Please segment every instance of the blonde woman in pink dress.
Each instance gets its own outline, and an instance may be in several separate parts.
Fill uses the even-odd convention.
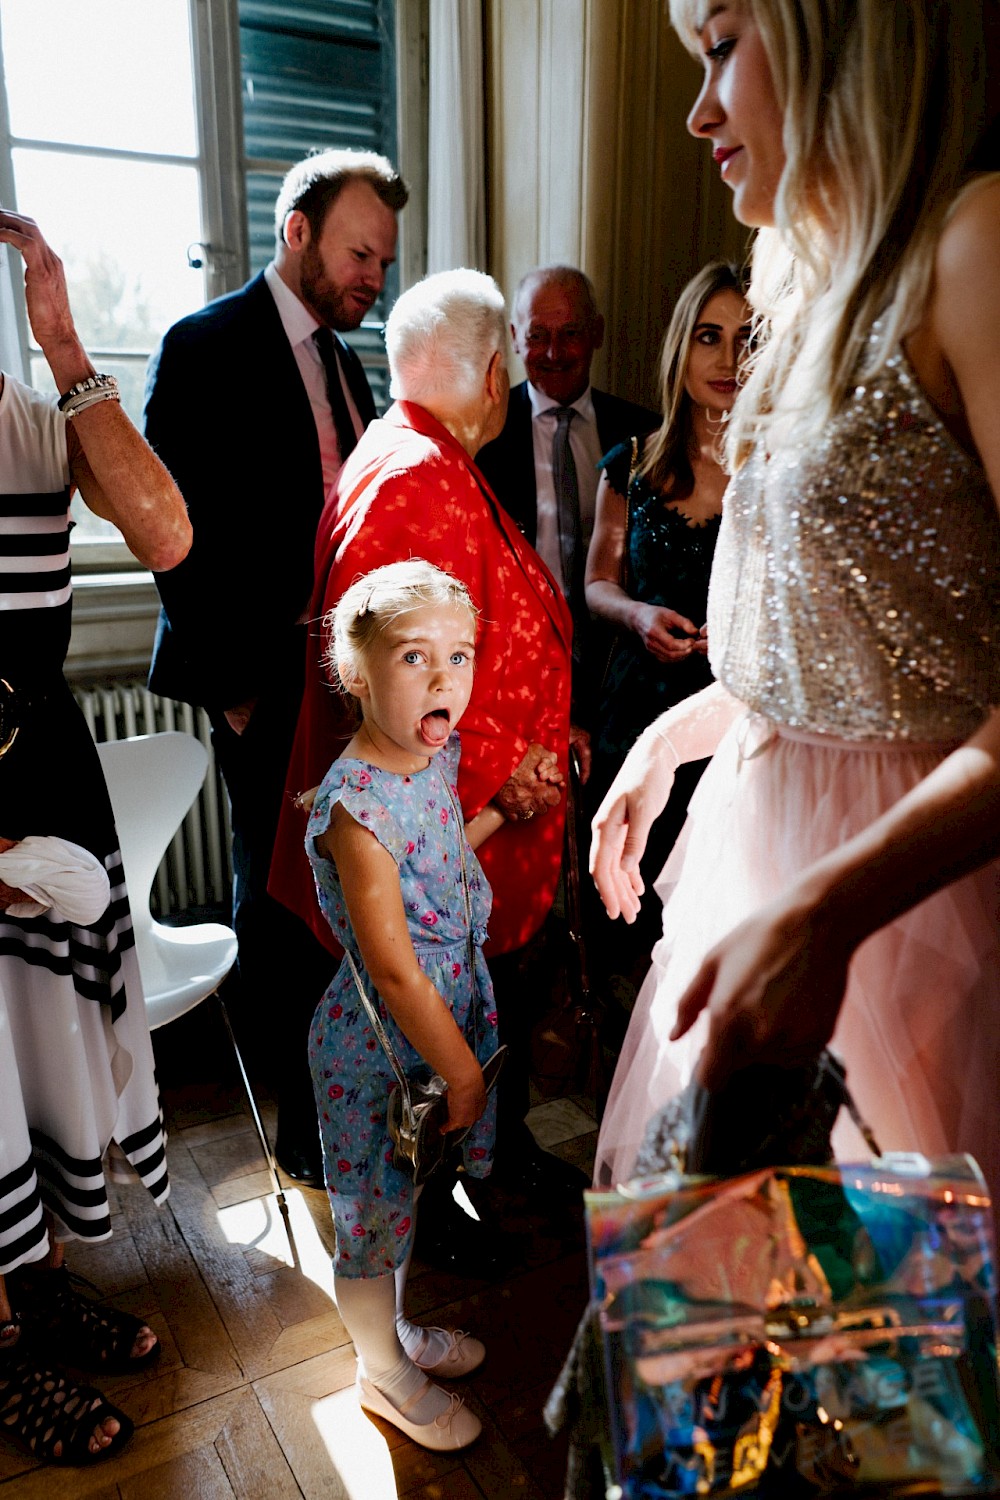
[[[632,920],[638,905],[638,857],[680,762],[715,752],[692,803],[687,827],[657,886],[666,898],[664,930],[625,1042],[599,1141],[597,1179],[604,1184],[628,1177],[648,1118],[696,1073],[710,1089],[750,1062],[800,1063],[830,1039],[883,1149],[973,1153],[1000,1199],[1000,1135],[996,1122],[1000,1040],[1000,625],[1000,177],[974,171],[985,130],[983,5],[972,0],[671,0],[673,20],[705,71],[687,126],[712,151],[741,222],[758,228],[750,293],[762,341],[727,432],[729,484],[710,590],[707,630],[716,685],[664,714],[638,741],[595,819],[592,870],[609,913]],[[867,1154],[849,1121],[834,1137],[840,1157]]]

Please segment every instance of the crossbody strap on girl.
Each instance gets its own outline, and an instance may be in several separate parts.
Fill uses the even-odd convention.
[[[408,1080],[400,1062],[378,1011],[365,990],[355,961],[349,949],[345,948],[345,953],[349,963],[357,991],[374,1031],[401,1086],[408,1111],[412,1112]]]
[[[473,922],[470,891],[465,850],[464,815],[453,790],[442,769],[438,766],[438,770],[451,803],[458,830],[461,876],[467,927],[468,957],[474,1030],[477,1026],[477,1018],[475,1014],[478,989],[476,973]]]
[[[378,1010],[366,992],[356,963],[349,949],[344,947],[357,991],[375,1033],[399,1083],[402,1096],[404,1117],[411,1128],[414,1120],[412,1097],[409,1083]],[[472,1003],[474,1008],[479,990],[476,981],[474,942],[471,902],[465,853],[464,819],[455,795],[439,765],[437,768],[452,806],[457,823],[461,873],[467,928],[470,980],[472,987]]]

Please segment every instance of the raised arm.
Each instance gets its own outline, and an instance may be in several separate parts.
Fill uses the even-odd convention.
[[[704,1083],[716,1087],[740,1064],[752,1061],[793,1062],[814,1052],[831,1037],[842,1004],[850,958],[866,937],[946,885],[1000,854],[1000,712],[994,710],[974,736],[945,759],[928,777],[863,832],[808,868],[781,897],[745,922],[712,951],[681,1001],[675,1035],[682,1035],[706,1006],[710,1010],[709,1036],[699,1069]],[[994,332],[1000,324],[1000,186],[993,182],[965,199],[943,233],[936,259],[934,289],[927,316],[907,348],[919,379],[955,431],[978,449],[995,497],[1000,497],[1000,430],[995,420],[1000,401],[1000,349]]]
[[[155,571],[173,567],[184,558],[191,544],[191,530],[183,499],[168,473],[115,400],[102,400],[80,411],[67,426],[70,477],[91,510],[118,525],[131,552],[146,566]],[[70,308],[62,262],[45,241],[33,219],[0,210],[0,240],[18,250],[24,261],[27,311],[32,332],[49,365],[58,389],[63,393],[96,373],[77,333]]]

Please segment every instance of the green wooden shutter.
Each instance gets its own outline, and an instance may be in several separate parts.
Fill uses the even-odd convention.
[[[273,209],[280,181],[288,167],[315,148],[346,147],[378,151],[397,160],[394,0],[239,0],[240,50],[250,272],[259,271],[272,257],[274,246]],[[388,405],[388,378],[381,326],[399,288],[394,267],[381,297],[363,327],[348,338],[364,361],[378,408]]]

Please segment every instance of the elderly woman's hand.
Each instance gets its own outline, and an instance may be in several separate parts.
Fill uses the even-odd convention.
[[[592,752],[590,732],[580,726],[571,723],[570,732],[570,750],[571,760],[575,760],[578,774],[581,785],[586,785],[589,779],[592,765]]]
[[[533,743],[507,782],[501,787],[492,800],[510,822],[528,821],[536,815],[543,815],[560,802],[563,794],[564,778],[558,767],[557,756],[540,744]]]

